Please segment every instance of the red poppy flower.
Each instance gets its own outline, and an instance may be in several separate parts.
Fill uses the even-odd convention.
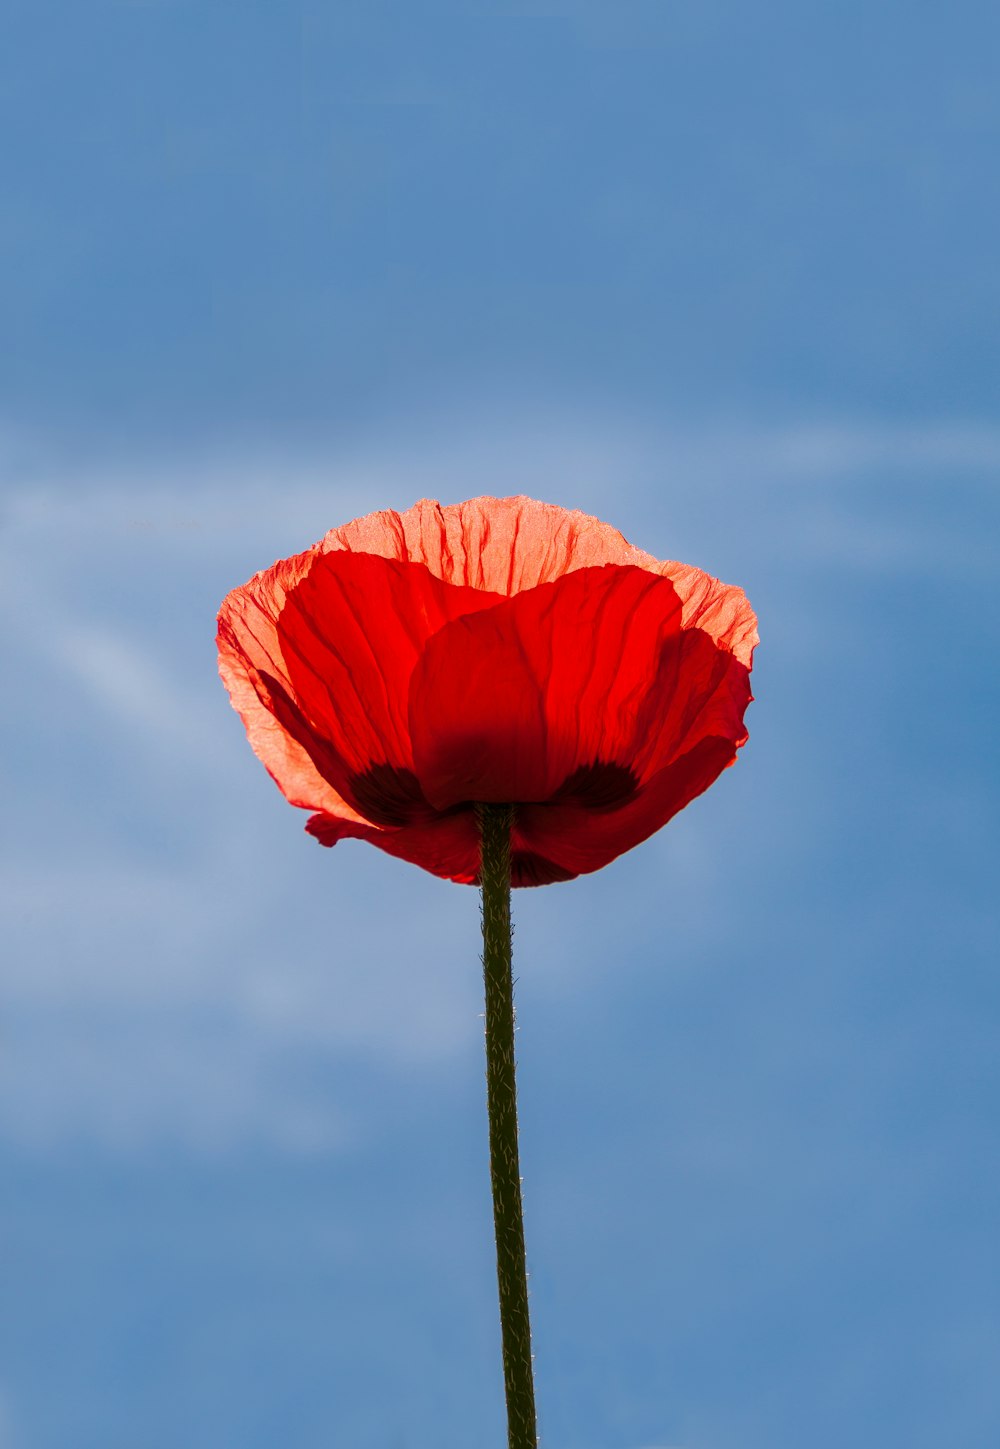
[[[306,828],[325,845],[353,836],[456,882],[476,883],[480,864],[475,802],[513,802],[512,885],[539,885],[595,870],[648,837],[716,779],[748,737],[743,723],[757,622],[743,592],[687,565],[658,561],[628,544],[614,528],[583,514],[519,497],[476,499],[449,507],[423,500],[405,513],[378,512],[334,530],[307,552],[275,564],[226,596],[219,617],[220,672],[254,749],[290,802],[313,812]]]

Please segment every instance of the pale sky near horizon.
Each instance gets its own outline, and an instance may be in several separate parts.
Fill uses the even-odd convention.
[[[0,1006],[0,1449],[460,1448],[504,1442],[485,1151],[477,897],[353,842],[322,851],[255,761],[215,674],[214,613],[227,589],[354,515],[417,500],[522,492],[598,514],[656,556],[682,558],[745,588],[762,623],[747,744],[735,768],[654,839],[592,878],[515,896],[524,1172],[541,1425],[545,1449],[835,1449],[860,1437],[909,1449],[994,1449],[1000,1435],[996,959],[998,377],[996,13],[989,7],[701,4],[268,5],[44,2],[9,6],[0,72],[0,119],[15,142],[0,161],[0,599],[5,679]]]

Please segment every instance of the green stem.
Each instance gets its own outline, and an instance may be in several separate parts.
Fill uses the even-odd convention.
[[[487,804],[476,807],[480,832],[485,1020],[490,1154],[504,1376],[508,1423],[508,1449],[537,1449],[537,1441],[519,1160],[516,1103],[510,892],[512,806]]]

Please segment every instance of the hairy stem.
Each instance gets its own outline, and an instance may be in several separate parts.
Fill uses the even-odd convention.
[[[508,1449],[537,1449],[537,1440],[519,1159],[516,1103],[510,888],[512,806],[490,804],[477,806],[481,845],[481,869],[485,1023],[490,1154],[504,1376],[508,1423]]]

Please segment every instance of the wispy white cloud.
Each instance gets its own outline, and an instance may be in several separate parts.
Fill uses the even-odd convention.
[[[64,620],[62,626],[49,631],[50,656],[78,681],[86,693],[114,717],[141,730],[144,738],[154,740],[170,750],[180,748],[193,757],[206,746],[208,733],[199,696],[176,679],[170,679],[163,665],[152,652],[120,631],[89,621]]]
[[[296,1153],[328,1152],[351,1140],[352,1122],[324,1093],[304,1094],[268,1040],[240,1030],[238,1022],[217,1021],[188,1011],[148,1013],[124,1002],[107,1011],[90,1006],[78,1011],[61,1006],[43,1013],[17,1012],[8,1028],[0,1057],[0,1134],[12,1141],[37,1148],[57,1148],[74,1139],[93,1140],[108,1148],[127,1151],[151,1143],[181,1143],[206,1153],[257,1142]]]

